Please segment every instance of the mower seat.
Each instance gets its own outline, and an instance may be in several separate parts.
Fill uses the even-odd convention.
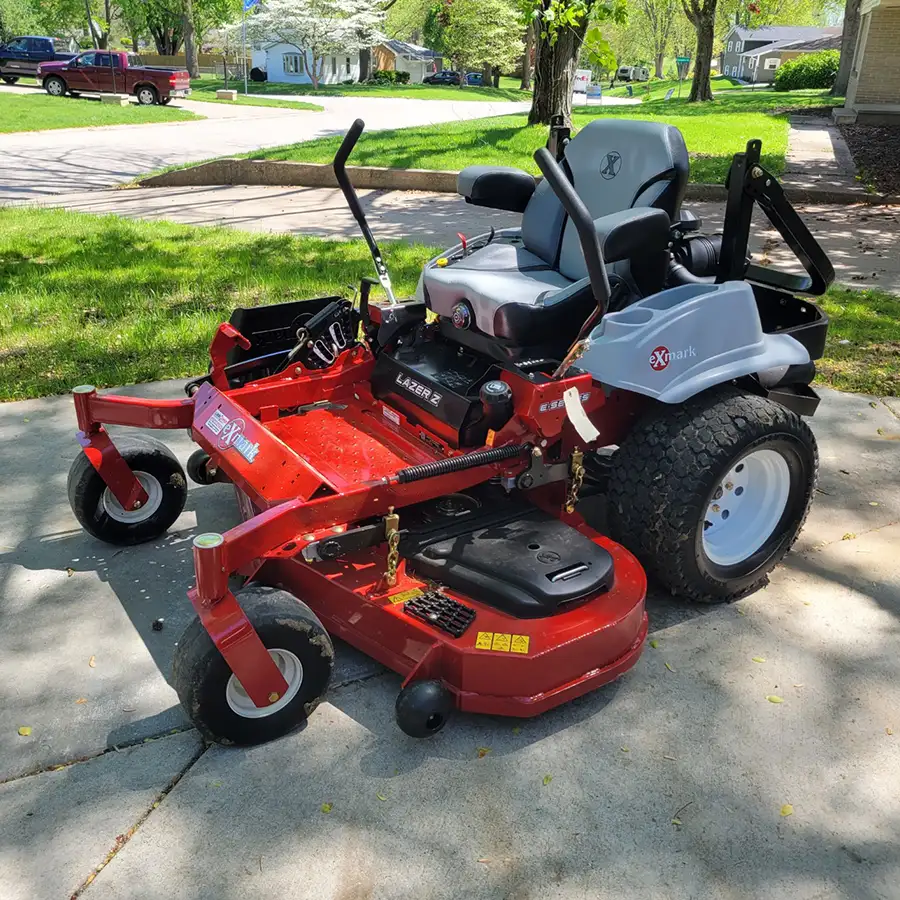
[[[529,191],[525,173],[511,168],[473,166],[460,172],[457,189],[472,203],[506,209],[524,205],[521,228],[501,231],[491,242],[468,254],[455,247],[429,262],[423,270],[418,293],[432,311],[453,321],[457,328],[474,328],[489,336],[525,347],[546,341],[548,335],[575,334],[594,304],[578,235],[548,183],[542,182]],[[577,191],[594,218],[612,284],[621,283],[632,300],[662,291],[667,266],[670,222],[677,219],[689,172],[688,153],[681,133],[675,127],[659,123],[600,118],[583,128],[567,145],[563,163]]]

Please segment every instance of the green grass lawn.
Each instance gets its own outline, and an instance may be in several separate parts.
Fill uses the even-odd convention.
[[[261,107],[271,107],[310,111],[321,111],[325,108],[317,104],[301,101],[296,101],[255,96],[246,96],[240,93],[235,101],[219,99],[212,93],[192,91],[191,95],[188,99],[197,101],[235,105]]]
[[[531,93],[518,90],[518,79],[507,79],[505,84],[499,88],[466,86],[466,87],[417,84],[397,85],[352,84],[346,85],[323,85],[316,89],[310,84],[265,82],[261,83],[249,82],[248,88],[251,95],[263,95],[271,94],[319,97],[340,97],[349,96],[403,98],[434,100],[505,101],[530,101]],[[198,94],[207,93],[214,95],[216,90],[224,87],[223,79],[205,75],[198,79],[192,80],[191,85],[194,99],[198,99]],[[243,85],[230,80],[229,86],[243,91]]]
[[[636,119],[665,122],[677,126],[684,135],[692,160],[691,181],[705,183],[722,183],[734,153],[744,149],[749,139],[758,138],[763,142],[763,164],[777,175],[783,172],[789,121],[783,110],[834,103],[825,91],[799,91],[788,93],[769,91],[744,92],[730,91],[710,103],[690,104],[685,100],[651,100],[635,106],[575,107],[572,120],[576,129],[599,117]],[[454,170],[476,163],[518,166],[537,174],[532,153],[546,142],[547,130],[545,126],[528,126],[525,114],[506,116],[363,134],[350,162],[357,165]],[[329,163],[342,139],[337,136],[245,154],[250,158]]]
[[[108,386],[194,375],[206,370],[208,345],[218,323],[229,316],[232,308],[338,293],[371,272],[371,261],[362,241],[344,242],[120,219],[52,209],[0,208],[0,401],[64,392],[80,382]],[[821,303],[832,319],[825,359],[819,362],[821,382],[841,389],[900,396],[900,298],[879,291],[833,288]],[[410,295],[422,265],[436,250],[425,246],[384,242],[383,248],[399,297]]]
[[[97,101],[66,97],[58,98],[43,94],[0,93],[0,132],[4,133],[91,126],[156,123],[203,118],[182,109],[158,106],[141,106],[132,103],[125,107],[102,104]]]
[[[672,96],[674,100],[679,91],[679,81],[675,79],[666,79],[658,80],[652,79],[648,82],[632,84],[632,96],[647,101],[663,99],[668,90],[674,89],[677,94]],[[732,79],[724,76],[716,76],[711,79],[711,84],[714,94],[739,87]],[[606,86],[610,82],[606,78],[603,82],[603,96],[618,97],[628,97],[628,90],[626,85],[618,82],[616,87],[610,90]],[[689,78],[682,82],[680,91],[682,99],[689,95],[691,87],[691,79]]]

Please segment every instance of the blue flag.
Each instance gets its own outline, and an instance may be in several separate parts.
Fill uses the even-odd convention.
[[[244,12],[252,8],[260,2],[260,0],[243,0],[243,6]]]

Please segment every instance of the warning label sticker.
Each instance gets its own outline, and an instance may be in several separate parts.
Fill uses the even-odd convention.
[[[421,595],[425,592],[418,588],[413,588],[389,596],[390,604],[399,604],[413,599]]]
[[[490,650],[501,652],[525,654],[529,652],[530,639],[529,635],[521,635],[502,633],[486,632],[482,631],[477,633],[475,644],[475,648],[479,650]]]

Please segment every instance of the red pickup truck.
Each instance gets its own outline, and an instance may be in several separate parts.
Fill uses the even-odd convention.
[[[38,66],[36,77],[49,95],[56,96],[78,96],[81,92],[133,94],[142,105],[167,104],[175,97],[186,97],[191,93],[189,74],[185,69],[144,66],[136,54],[117,51],[94,50],[82,53],[69,60],[42,63]]]

